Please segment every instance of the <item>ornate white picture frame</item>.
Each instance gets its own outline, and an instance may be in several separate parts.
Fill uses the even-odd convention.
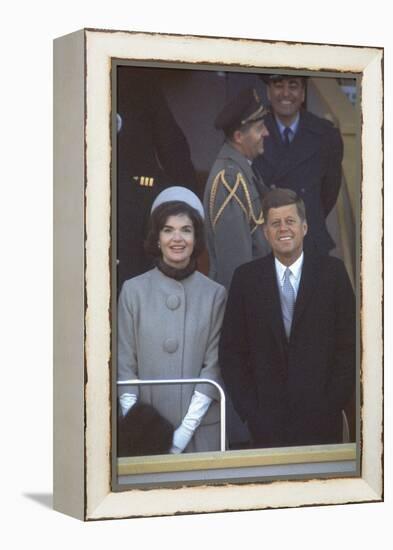
[[[353,502],[377,501],[383,499],[383,409],[382,306],[383,294],[382,265],[383,149],[382,138],[383,116],[383,50],[379,48],[338,46],[108,31],[86,29],[56,40],[54,77],[55,153],[55,268],[54,503],[56,509],[84,520],[284,507]],[[356,451],[360,475],[323,478],[308,476],[306,481],[276,478],[267,482],[250,479],[241,482],[184,484],[175,486],[148,486],[114,490],[113,475],[117,460],[113,452],[113,414],[112,315],[116,304],[111,286],[112,240],[111,212],[112,142],[113,125],[111,75],[114,60],[167,64],[179,64],[223,68],[238,67],[251,70],[295,70],[358,74],[360,79],[361,137],[359,280],[359,416],[359,439]],[[300,450],[297,456],[276,458],[279,464],[309,461]],[[267,453],[258,451],[259,464],[263,464]],[[212,456],[209,460],[215,468],[221,458]],[[340,456],[345,460],[350,450],[342,447]],[[244,468],[249,457],[243,455],[239,467]],[[321,460],[326,460],[326,449],[319,449]]]

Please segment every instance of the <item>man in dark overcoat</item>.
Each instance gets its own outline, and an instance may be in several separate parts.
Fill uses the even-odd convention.
[[[338,443],[342,441],[342,410],[350,399],[355,383],[356,329],[354,294],[343,263],[337,258],[303,252],[303,241],[308,229],[303,201],[291,190],[277,189],[266,194],[263,205],[265,235],[272,248],[272,254],[239,267],[235,272],[229,294],[221,335],[219,359],[226,387],[241,418],[246,421],[251,433],[254,447],[268,447]],[[288,289],[292,302],[289,306]]]
[[[321,118],[302,108],[305,97],[306,79],[287,75],[270,75],[266,78],[267,86],[267,95],[270,102],[270,112],[265,119],[266,126],[269,132],[269,138],[266,142],[264,153],[254,161],[254,168],[259,171],[266,185],[270,188],[280,187],[292,189],[303,199],[307,210],[308,232],[304,245],[306,250],[314,250],[321,254],[328,254],[335,244],[327,229],[325,220],[336,203],[342,179],[343,142],[339,131],[330,121]]]
[[[125,280],[145,272],[152,267],[151,261],[144,252],[143,243],[146,235],[151,206],[156,196],[165,188],[177,184],[187,187],[195,192],[197,185],[196,175],[191,161],[190,150],[186,139],[169,108],[168,104],[160,86],[160,76],[159,69],[125,66],[118,66],[117,71],[117,120],[118,124],[117,141],[117,249],[118,271],[118,292]]]

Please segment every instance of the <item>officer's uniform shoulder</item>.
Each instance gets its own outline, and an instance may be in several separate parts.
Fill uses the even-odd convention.
[[[222,179],[222,175],[226,178],[230,179],[234,178],[239,170],[239,166],[237,164],[234,160],[230,158],[226,145],[225,143],[219,152],[213,165],[210,171],[208,180],[206,188],[210,188],[213,183],[217,178]]]
[[[214,197],[219,194],[221,198],[226,197],[236,183],[236,182],[243,183],[247,180],[242,170],[241,166],[224,151],[217,159],[210,173],[208,184],[205,191],[205,196]],[[242,185],[237,187],[236,195],[237,193],[238,197],[242,189]]]
[[[240,167],[234,160],[230,159],[226,159],[223,163],[224,177],[228,179],[232,180],[237,178],[239,174],[242,175],[242,171]]]
[[[218,172],[220,169],[224,169],[226,173],[230,175],[236,175],[241,169],[239,162],[236,157],[240,155],[232,146],[228,141],[225,141],[218,154],[213,169]]]

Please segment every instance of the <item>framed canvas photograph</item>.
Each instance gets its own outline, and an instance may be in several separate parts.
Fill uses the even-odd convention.
[[[55,253],[54,508],[84,520],[378,501],[383,498],[382,223],[383,50],[378,48],[154,34],[86,29],[54,40]],[[291,246],[301,261],[294,310],[286,337],[285,292],[276,282],[269,291],[267,258],[285,261]],[[273,311],[274,292],[279,318]]]

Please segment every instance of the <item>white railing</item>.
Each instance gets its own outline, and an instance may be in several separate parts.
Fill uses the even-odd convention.
[[[187,384],[202,384],[207,383],[213,385],[218,390],[220,397],[220,451],[226,451],[225,436],[226,427],[225,406],[225,394],[221,386],[216,382],[212,380],[203,378],[196,378],[194,379],[165,379],[143,380],[137,379],[117,381],[117,386],[134,385],[142,386],[143,385],[164,385]]]

